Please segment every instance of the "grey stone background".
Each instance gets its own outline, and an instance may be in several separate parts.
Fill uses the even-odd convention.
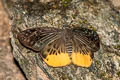
[[[102,47],[104,54],[101,55],[102,58],[101,59],[106,61],[101,61],[104,62],[104,65],[100,65],[100,69],[101,69],[98,76],[99,78],[100,79],[96,78],[96,79],[101,80],[119,80],[120,74],[120,56],[119,52],[114,52],[117,51],[120,51],[120,46],[118,42],[119,42],[120,38],[120,26],[116,24],[118,19],[118,24],[119,22],[120,15],[116,15],[116,16],[113,15],[114,18],[115,16],[115,20],[108,21],[110,24],[111,22],[110,27],[105,27],[97,29],[98,34],[99,34],[103,44],[102,44],[103,46]],[[10,39],[9,34],[11,26],[10,27],[10,22],[8,21],[8,17],[3,7],[1,1],[0,4],[0,80],[25,80],[25,79],[21,73],[20,69],[16,65],[13,58],[12,51],[12,47],[11,49],[9,41]],[[120,11],[120,1],[118,0],[111,0],[116,10]],[[106,22],[106,25],[105,23],[107,19],[106,16],[108,17],[108,16],[107,12],[103,12],[104,15],[103,16],[106,20],[102,23],[105,25],[109,26]],[[87,78],[85,79],[90,80],[92,79],[90,78],[89,73]],[[108,65],[107,68],[101,67],[105,65]],[[95,25],[95,22],[92,22],[91,20],[91,24]],[[98,66],[99,68],[99,63],[100,62],[96,63]],[[111,21],[115,22],[115,24],[114,25]],[[95,55],[98,57],[99,57],[98,54]],[[108,68],[108,71],[105,71],[103,70],[107,70]],[[90,75],[94,76],[95,75],[90,74]],[[28,1],[33,1],[31,0],[30,0]],[[59,24],[57,23],[56,23],[54,24]],[[107,44],[107,49],[106,47]],[[101,25],[100,23],[99,25]],[[112,27],[111,25],[112,23]],[[97,58],[95,59],[97,60]],[[96,71],[95,73],[97,73]],[[109,11],[109,8],[108,9]],[[59,16],[58,17],[59,19]],[[98,60],[99,61],[101,60]],[[114,65],[111,65],[112,64]],[[106,73],[107,72],[109,73]]]

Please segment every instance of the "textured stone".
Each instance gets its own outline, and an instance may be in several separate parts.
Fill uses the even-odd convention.
[[[34,1],[30,2],[26,0],[15,0],[17,1],[11,0],[5,0],[8,7],[7,9],[9,13],[11,20],[11,27],[12,25],[11,34],[11,43],[13,47],[13,55],[20,65],[20,66],[25,74],[27,79],[30,80],[36,79],[40,78],[44,80],[50,79],[61,80],[119,80],[120,74],[119,76],[120,70],[120,15],[119,11],[117,11],[113,4],[109,1],[103,0],[63,0],[55,0],[51,2],[47,3],[43,3]],[[74,65],[70,65],[65,67],[59,68],[53,68],[48,66],[43,62],[42,62],[37,53],[31,50],[26,48],[20,44],[17,38],[17,33],[26,29],[32,28],[35,27],[52,27],[61,28],[66,25],[73,26],[80,26],[90,28],[94,30],[96,30],[100,37],[101,41],[101,49],[97,52],[94,55],[94,61],[91,67],[87,68],[78,67]]]

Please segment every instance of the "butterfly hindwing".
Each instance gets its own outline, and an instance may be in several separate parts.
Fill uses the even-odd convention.
[[[73,64],[78,65],[76,66],[89,67],[92,63],[92,55],[91,57],[92,53],[89,49],[88,49],[86,45],[79,41],[80,40],[75,39],[74,41],[73,39],[73,49],[72,53],[71,57],[72,55],[72,60]]]
[[[61,38],[57,39],[50,43],[48,43],[42,51],[42,56],[44,61],[50,66],[54,67],[58,67],[65,66],[71,63],[70,57],[68,53],[66,51],[64,39],[63,40],[61,35]]]
[[[97,51],[99,48],[99,38],[96,32],[93,31],[85,28],[74,28],[73,31],[73,36],[74,36],[72,40],[73,41],[73,45],[72,60],[73,64],[78,65],[76,66],[88,67],[92,64],[92,60],[94,56],[93,52]]]

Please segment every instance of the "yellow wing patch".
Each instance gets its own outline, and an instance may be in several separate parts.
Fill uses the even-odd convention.
[[[73,59],[70,59],[70,55],[69,57],[68,53],[62,53],[55,55],[57,54],[52,54],[47,56],[44,60],[49,66],[56,67],[60,67],[65,66],[71,64],[71,62],[76,65],[78,66],[85,67],[90,67],[92,63],[92,59],[90,55],[90,53],[84,54],[79,52],[77,53],[72,53],[71,58]]]
[[[72,55],[72,60],[73,64],[77,65],[78,66],[85,67],[89,67],[92,63],[92,59],[90,55],[90,53],[84,54],[79,52],[77,53],[72,53],[71,57]]]
[[[71,63],[70,57],[69,57],[68,53],[61,53],[57,54],[52,54],[47,56],[44,60],[49,66],[56,67],[60,67],[65,66]]]

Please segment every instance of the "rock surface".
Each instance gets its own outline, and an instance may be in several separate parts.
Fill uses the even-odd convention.
[[[13,56],[11,50],[10,43],[9,39],[10,40],[9,34],[10,30],[10,26],[8,21],[8,17],[4,9],[1,0],[0,3],[0,80],[25,80],[24,76],[22,75],[20,70],[15,64],[15,60],[14,62]]]
[[[10,33],[11,39],[11,43],[13,47],[13,53],[14,57],[17,61],[25,74],[27,79],[30,80],[41,80],[39,79],[46,80],[50,79],[61,80],[119,80],[120,78],[120,14],[119,12],[113,4],[108,0],[98,0],[100,1],[92,0],[64,0],[60,1],[56,0],[47,0],[47,2],[42,2],[42,0],[4,0],[5,6],[9,14],[9,18],[11,19],[11,35]],[[72,26],[81,26],[89,28],[96,30],[100,37],[101,41],[101,47],[99,51],[95,53],[94,54],[94,58],[93,63],[91,67],[87,68],[78,67],[74,65],[70,65],[65,67],[59,68],[53,68],[48,66],[43,62],[42,62],[37,53],[31,50],[26,48],[20,44],[17,38],[17,34],[21,31],[31,28],[36,27],[46,27],[44,26],[60,28],[67,25]]]

